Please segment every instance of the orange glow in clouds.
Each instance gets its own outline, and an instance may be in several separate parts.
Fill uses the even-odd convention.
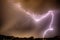
[[[20,3],[18,3],[13,5],[17,6],[15,7],[17,8],[21,11],[25,13],[33,19],[33,21],[37,22],[38,23],[39,22],[51,14],[52,18],[49,26],[44,32],[43,34],[43,38],[46,36],[47,32],[52,31],[54,30],[52,26],[54,17],[53,11],[51,10],[50,10],[45,14],[41,15],[33,14],[35,13],[28,10],[27,11],[24,9],[22,7]]]

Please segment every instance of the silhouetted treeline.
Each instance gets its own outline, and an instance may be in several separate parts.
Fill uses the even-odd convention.
[[[21,38],[10,36],[8,36],[0,35],[0,40],[42,40],[43,38],[32,38],[34,37],[26,38]],[[60,37],[56,36],[57,37],[49,38],[45,38],[43,39],[46,40],[44,39],[49,40],[60,40]]]

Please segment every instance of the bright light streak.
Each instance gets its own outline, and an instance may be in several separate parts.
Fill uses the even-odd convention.
[[[38,22],[42,20],[47,17],[50,13],[49,12],[43,15],[39,15],[32,13],[34,12],[27,11],[23,9],[20,3],[16,4],[16,7],[20,8],[21,11],[25,13],[29,16],[36,22]]]
[[[38,22],[45,18],[50,14],[51,14],[52,18],[50,24],[46,30],[45,30],[43,34],[43,39],[47,33],[47,32],[52,31],[54,30],[52,26],[54,17],[53,11],[52,10],[48,11],[49,12],[43,15],[37,15],[32,12],[27,11],[23,9],[20,3],[14,5],[17,7],[18,7],[19,10],[23,12],[30,16],[35,22]],[[21,9],[19,9],[19,8],[20,8]]]
[[[43,38],[45,38],[45,37],[47,33],[47,32],[55,30],[53,28],[49,28],[45,30],[43,34]]]
[[[32,13],[31,15],[30,15],[32,19],[36,22],[38,22],[42,20],[48,16],[50,14],[48,13],[44,14],[46,15],[37,15]]]
[[[49,11],[50,15],[51,13],[52,18],[48,29],[45,30],[43,34],[43,39],[47,33],[47,32],[52,31],[54,30],[52,26],[53,25],[53,21],[54,17],[53,11]]]

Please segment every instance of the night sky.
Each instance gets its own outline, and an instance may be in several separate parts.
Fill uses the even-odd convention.
[[[31,15],[34,14],[34,15],[37,15],[36,17],[38,17],[39,16],[40,19],[41,17],[45,16],[44,14],[47,14],[47,13],[49,10],[54,10],[55,12],[53,14],[54,14],[53,28],[55,29],[54,30],[47,33],[46,37],[53,37],[59,35],[59,32],[60,30],[59,30],[59,27],[60,27],[59,25],[60,23],[59,23],[59,19],[60,19],[59,15],[60,16],[60,3],[59,0],[1,0],[1,7],[0,8],[1,8],[1,23],[0,24],[1,24],[1,28],[0,28],[0,34],[2,34],[2,35],[9,35],[9,36],[14,36],[14,37],[30,37],[30,36],[33,36],[33,37],[39,37],[39,38],[42,38],[45,29],[46,30],[48,27],[49,24],[50,24],[51,21],[51,14],[48,15],[46,18],[44,18],[42,21],[40,21],[37,23],[32,18],[33,16],[30,16],[26,14],[26,12],[32,12],[30,13]],[[24,10],[27,11],[25,12],[23,10],[21,11],[22,8],[23,8]],[[21,7],[18,6],[21,6]],[[40,15],[43,15],[43,16]],[[21,8],[21,7],[23,7]]]

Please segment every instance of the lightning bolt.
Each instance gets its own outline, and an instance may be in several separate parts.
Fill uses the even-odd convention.
[[[27,11],[23,9],[20,3],[14,5],[17,5],[15,6],[21,9],[18,9],[25,13],[29,16],[36,22],[38,22],[47,17],[50,13],[49,12],[45,14],[41,15],[34,14],[34,12]]]
[[[44,31],[43,38],[44,38],[47,33],[47,32],[52,31],[54,30],[52,26],[54,17],[53,11],[49,11],[50,15],[51,13],[52,18],[50,23],[49,28]]]
[[[31,17],[35,22],[38,22],[45,18],[46,18],[50,13],[52,17],[49,27],[44,31],[43,35],[43,39],[47,33],[47,32],[52,31],[54,30],[52,26],[54,17],[53,11],[51,10],[47,11],[49,12],[43,15],[37,15],[31,12],[27,11],[23,9],[20,3],[14,5],[21,11],[25,13]]]

